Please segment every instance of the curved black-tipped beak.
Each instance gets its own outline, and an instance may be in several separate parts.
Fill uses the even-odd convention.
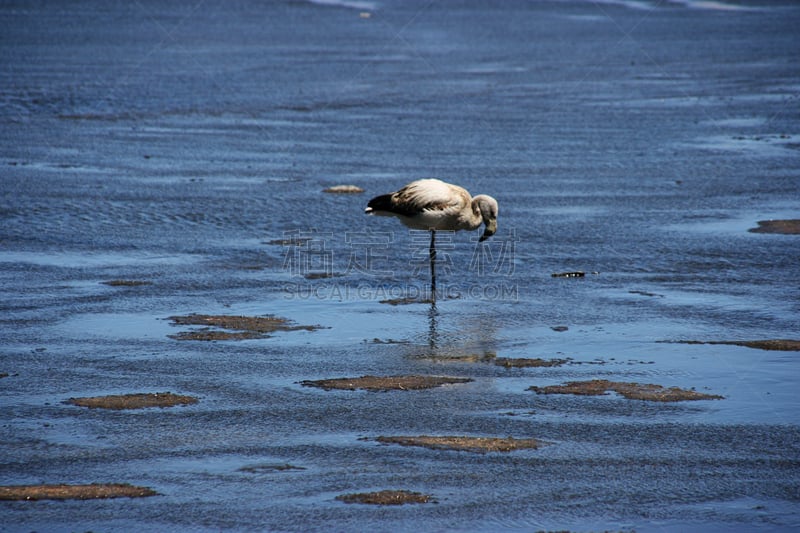
[[[490,220],[485,222],[486,223],[484,232],[479,239],[479,243],[484,241],[496,233],[497,227],[497,220]]]

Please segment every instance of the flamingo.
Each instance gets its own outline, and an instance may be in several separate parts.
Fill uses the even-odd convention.
[[[412,182],[395,192],[378,196],[369,201],[364,213],[371,215],[396,217],[406,226],[413,229],[429,230],[431,234],[429,257],[430,263],[432,297],[435,301],[436,292],[435,269],[436,252],[435,247],[435,230],[474,230],[485,224],[484,232],[479,239],[480,243],[495,234],[497,228],[498,202],[488,195],[479,195],[472,198],[464,188],[435,179],[423,179]]]

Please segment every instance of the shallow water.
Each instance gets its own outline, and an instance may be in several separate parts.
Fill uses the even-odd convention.
[[[2,64],[8,75],[0,86],[0,350],[1,484],[124,482],[155,488],[162,496],[136,500],[3,503],[3,530],[485,530],[789,531],[800,527],[800,421],[797,352],[772,352],[727,345],[693,345],[658,341],[796,338],[800,327],[800,240],[795,236],[748,233],[758,220],[800,217],[800,124],[797,63],[799,8],[793,2],[534,2],[530,3],[312,2],[111,5],[86,1],[63,6],[10,5],[0,11]],[[368,198],[431,175],[495,196],[500,204],[499,233],[481,245],[468,233],[438,236],[440,300],[431,304],[388,305],[380,300],[427,297],[427,234],[405,231],[396,221],[363,216]],[[176,341],[169,316],[191,314],[277,315],[320,330],[275,332],[270,338],[233,342]],[[539,396],[527,388],[593,378],[677,386],[725,396],[723,400],[659,404],[616,397]],[[534,437],[550,443],[540,450],[479,454],[377,444],[374,436],[423,434]],[[474,382],[423,391],[324,391],[300,386],[299,381],[364,375],[433,374],[474,378]],[[60,403],[70,397],[164,390],[198,396],[196,406],[123,412],[84,409]],[[439,503],[388,508],[341,503],[336,495],[389,488],[430,493]],[[571,359],[562,367],[505,369],[481,358],[491,356]],[[323,195],[322,188],[348,182],[366,189],[363,195]],[[552,272],[586,271],[584,278],[553,278]],[[146,286],[108,286],[111,280],[147,281]],[[246,469],[287,463],[305,470]],[[472,353],[477,362],[452,360]]]

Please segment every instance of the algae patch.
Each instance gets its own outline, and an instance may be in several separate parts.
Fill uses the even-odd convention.
[[[391,376],[382,377],[368,375],[355,378],[338,378],[313,381],[307,380],[299,383],[303,386],[322,388],[326,390],[336,389],[341,390],[355,390],[360,389],[374,391],[405,390],[417,390],[434,388],[444,385],[465,383],[474,381],[470,378],[462,378],[442,376],[423,376],[419,375]]]
[[[92,409],[98,408],[116,410],[151,408],[154,407],[171,407],[179,405],[189,405],[197,403],[198,399],[194,397],[183,395],[177,395],[170,392],[163,393],[140,393],[92,397],[72,398],[64,401],[64,403]]]
[[[177,340],[196,340],[205,341],[228,340],[241,340],[267,338],[273,333],[279,331],[313,331],[320,328],[320,326],[301,325],[293,325],[288,319],[274,316],[251,317],[245,316],[221,315],[193,314],[189,315],[168,317],[174,325],[195,326],[205,326],[201,329],[185,331],[168,336]]]
[[[99,484],[77,485],[57,484],[59,485],[34,485],[0,486],[0,500],[41,500],[45,499],[58,500],[76,499],[80,500],[118,498],[125,497],[133,498],[153,496],[159,494],[150,488],[134,486],[129,484]]]
[[[342,501],[346,503],[356,503],[376,505],[422,504],[432,501],[432,497],[430,495],[404,490],[383,490],[378,492],[345,494],[337,496],[336,500]]]
[[[589,396],[606,395],[611,391],[615,392],[628,399],[645,400],[663,402],[672,402],[692,400],[724,399],[722,396],[701,393],[693,390],[680,389],[676,387],[667,388],[660,385],[623,382],[596,379],[587,381],[574,381],[559,385],[554,385],[542,387],[533,386],[528,389],[540,394],[568,394]]]
[[[696,340],[674,341],[662,341],[665,342],[672,342],[684,344],[697,344],[720,345],[732,345],[764,350],[783,351],[800,351],[800,340],[786,339],[768,339],[764,340],[744,340],[722,341],[704,341]]]
[[[510,368],[550,367],[555,367],[564,365],[570,362],[568,359],[552,359],[530,358],[506,358],[496,358],[494,361],[495,365]]]
[[[168,337],[176,340],[215,341],[231,341],[259,339],[269,337],[262,333],[246,331],[234,332],[228,331],[210,330],[206,329],[204,330],[179,332]]]
[[[539,449],[545,442],[530,438],[523,439],[493,437],[443,436],[378,436],[375,441],[386,444],[397,444],[403,446],[415,446],[438,450],[450,450],[482,453],[491,452],[507,452],[524,449]]]
[[[786,220],[772,220],[758,221],[758,227],[749,229],[748,231],[754,233],[780,234],[787,235],[796,235],[800,234],[800,219],[790,219]]]

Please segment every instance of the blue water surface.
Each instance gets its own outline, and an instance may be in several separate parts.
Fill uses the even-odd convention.
[[[222,531],[496,531],[501,530],[792,531],[800,527],[800,422],[797,352],[678,342],[797,339],[800,326],[800,241],[797,236],[749,233],[763,219],[800,219],[800,68],[798,64],[800,9],[794,2],[670,1],[395,2],[381,1],[119,3],[84,0],[65,4],[17,2],[0,7],[0,369],[0,485],[123,482],[154,488],[160,496],[135,500],[2,502],[2,531]],[[437,301],[430,303],[428,234],[362,213],[368,199],[432,176],[499,200],[498,234],[481,244],[478,231],[438,234]],[[279,316],[314,329],[276,332],[262,339],[211,342],[176,340],[172,316],[193,314]],[[723,396],[720,400],[660,403],[605,396],[537,395],[528,388],[591,379],[651,383]],[[373,440],[380,435],[453,435],[537,438],[548,444],[537,450],[485,454],[383,445]],[[422,391],[329,391],[301,386],[303,380],[409,374],[463,376],[474,381]],[[70,397],[164,391],[193,395],[201,400],[193,406],[133,411],[88,410],[61,403]],[[431,495],[437,503],[384,507],[342,503],[336,495],[401,488]],[[495,366],[494,357],[564,359],[566,364],[542,369]],[[339,184],[358,185],[363,194],[328,194],[322,189]],[[552,277],[579,270],[583,277]]]

